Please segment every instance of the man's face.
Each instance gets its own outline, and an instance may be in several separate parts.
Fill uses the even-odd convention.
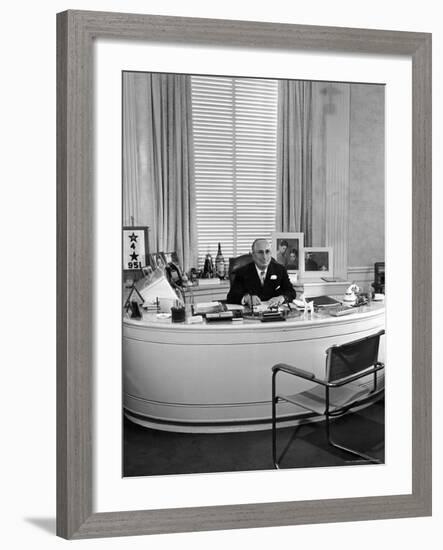
[[[271,250],[268,241],[264,239],[261,239],[256,242],[252,251],[252,256],[254,261],[256,265],[259,269],[265,269],[269,264],[271,260]]]
[[[283,244],[280,244],[279,249],[282,254],[286,254],[285,253],[287,249],[287,245]]]

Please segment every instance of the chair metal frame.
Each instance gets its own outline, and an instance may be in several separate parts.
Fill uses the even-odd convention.
[[[281,363],[272,366],[272,451],[274,468],[279,469],[279,465],[277,457],[277,414],[276,410],[278,402],[282,401],[294,404],[312,412],[317,416],[325,416],[325,422],[327,441],[333,447],[351,454],[371,463],[380,463],[379,460],[356,450],[337,443],[332,439],[330,421],[331,417],[339,417],[351,409],[361,404],[364,399],[359,399],[330,410],[330,388],[338,388],[372,374],[374,378],[373,389],[365,396],[365,400],[369,395],[377,393],[377,373],[385,367],[383,363],[375,360],[372,366],[366,367],[348,376],[335,380],[329,380],[332,354],[338,352],[342,347],[367,341],[377,338],[377,358],[379,339],[386,332],[382,330],[375,334],[337,346],[332,346],[326,350],[326,379],[319,379],[312,373],[294,366]],[[279,372],[284,373],[313,382],[325,388],[325,409],[323,414],[297,402],[295,398],[276,394],[276,377]]]

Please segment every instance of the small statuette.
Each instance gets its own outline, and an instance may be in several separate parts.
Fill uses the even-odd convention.
[[[344,294],[343,301],[346,305],[350,305],[350,306],[354,305],[357,301],[358,296],[356,295],[358,294],[360,290],[358,286],[354,283],[352,283],[347,289]]]

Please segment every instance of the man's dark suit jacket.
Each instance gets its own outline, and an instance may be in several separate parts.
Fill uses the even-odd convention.
[[[290,281],[285,267],[279,264],[273,259],[272,259],[268,267],[266,276],[263,287],[261,284],[254,261],[238,269],[231,284],[230,290],[227,296],[227,303],[241,304],[243,296],[247,294],[256,295],[264,302],[276,296],[283,295],[287,301],[291,301],[296,297],[296,293]]]

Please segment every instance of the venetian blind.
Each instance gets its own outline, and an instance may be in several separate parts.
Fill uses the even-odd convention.
[[[192,76],[192,99],[196,184],[196,207],[199,247],[199,261],[202,262],[208,250],[215,256],[220,241],[225,259],[248,252],[253,240],[258,237],[269,238],[275,227],[277,130],[277,100],[278,88],[276,80]]]

